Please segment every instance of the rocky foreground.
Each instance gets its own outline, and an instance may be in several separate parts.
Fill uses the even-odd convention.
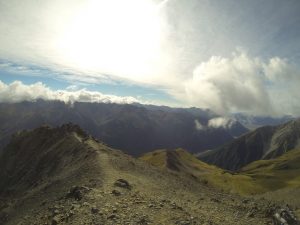
[[[237,195],[229,194],[216,189],[194,177],[184,176],[159,169],[143,161],[135,159],[119,151],[109,148],[104,144],[86,135],[79,127],[72,125],[65,125],[58,128],[43,127],[29,132],[22,132],[16,135],[0,157],[0,224],[6,225],[37,224],[51,225],[62,224],[121,224],[176,224],[180,225],[213,224],[227,225],[238,224],[274,224],[276,212],[282,220],[282,207],[262,198],[241,197]],[[288,224],[297,224],[291,220]]]

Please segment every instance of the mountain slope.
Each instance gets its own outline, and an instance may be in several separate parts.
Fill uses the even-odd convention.
[[[300,188],[300,149],[295,149],[286,153],[281,156],[274,159],[264,160],[259,160],[251,163],[241,169],[240,173],[246,174],[254,179],[255,179],[256,183],[263,187],[267,190],[275,190],[288,187],[291,188]]]
[[[94,159],[95,155],[95,151],[91,150],[81,141],[88,137],[79,127],[71,124],[67,124],[57,128],[52,128],[45,126],[36,129],[32,131],[23,131],[16,134],[9,145],[5,149],[0,158],[0,192],[3,193],[7,192],[8,195],[15,195],[18,193],[23,193],[37,186],[43,185],[48,185],[48,182],[54,182],[62,180],[76,179],[86,172],[85,171],[99,168]],[[89,161],[89,164],[84,164],[84,161]]]
[[[243,168],[237,173],[233,173],[202,162],[186,151],[181,149],[174,150],[159,150],[143,155],[141,159],[164,170],[169,171],[175,174],[180,174],[186,177],[190,177],[202,183],[204,183],[212,189],[220,190],[221,189],[227,192],[237,193],[248,196],[250,195],[256,198],[265,198],[272,201],[285,202],[299,209],[296,212],[297,216],[300,217],[300,197],[299,193],[300,187],[300,149],[292,150],[274,159],[255,161]]]
[[[176,173],[180,173],[190,177],[196,178],[200,181],[217,188],[230,192],[249,195],[250,194],[259,194],[284,188],[300,188],[300,150],[293,150],[275,159],[267,160],[262,160],[256,161],[243,168],[237,173],[233,173],[201,161],[183,149],[178,149],[174,150],[158,150],[153,152],[147,153],[141,157],[141,159],[157,167]]]
[[[35,102],[24,102],[12,104],[4,103],[0,103],[0,148],[6,145],[9,141],[11,134],[23,129],[32,129],[47,123],[52,126],[58,126],[70,122],[77,124],[90,134],[97,138],[102,140],[110,146],[120,149],[132,155],[136,156],[155,149],[164,148],[176,148],[181,147],[193,152],[214,148],[231,140],[233,140],[233,136],[238,136],[248,131],[242,125],[235,121],[231,127],[207,127],[208,121],[217,116],[210,111],[193,108],[189,109],[180,109],[165,107],[137,105],[127,105],[96,103],[80,103],[76,102],[71,105],[56,101],[44,101],[40,100]]]
[[[70,124],[55,128],[43,127],[30,131],[17,133],[0,157],[0,223],[4,225],[27,224],[146,224],[262,224],[270,222],[270,202],[252,199],[247,204],[243,203],[245,199],[236,195],[230,195],[213,189],[199,181],[184,175],[161,170],[141,160],[135,159],[119,151],[112,149],[88,136],[77,126]]]
[[[300,137],[300,120],[294,120],[282,125],[271,127],[273,126],[262,127],[257,129],[242,136],[231,142],[211,151],[206,152],[198,155],[199,159],[200,159],[208,163],[213,164],[225,169],[233,170],[237,170],[250,163],[257,160],[264,159],[269,159],[274,158],[281,155],[286,152],[297,147],[299,143]]]
[[[227,171],[206,163],[199,160],[194,156],[182,149],[178,149],[174,150],[158,150],[153,152],[147,153],[139,158],[149,163],[162,169],[166,170],[192,178],[213,188],[224,190],[228,192],[243,194],[257,193],[261,193],[262,189],[258,186],[253,183],[251,177],[240,174],[234,174]]]

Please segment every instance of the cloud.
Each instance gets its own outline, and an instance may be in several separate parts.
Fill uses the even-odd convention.
[[[158,11],[148,7],[149,1],[130,0],[122,2],[120,8],[116,1],[73,0],[72,2],[56,0],[41,1],[27,0],[21,3],[17,0],[0,1],[0,70],[23,75],[49,77],[74,83],[80,82],[97,84],[105,82],[136,84],[165,91],[185,106],[193,106],[211,109],[223,115],[233,112],[244,112],[256,115],[278,115],[285,114],[300,115],[299,97],[300,69],[291,63],[290,58],[299,64],[299,4],[295,1],[276,2],[276,7],[266,4],[262,5],[258,0],[238,3],[239,14],[235,10],[237,3],[233,0],[228,2],[220,1],[216,4],[206,1],[183,1],[155,0]],[[41,96],[50,98],[83,99],[104,99],[103,95],[96,97],[86,90],[68,89],[58,96],[57,91],[46,91],[46,86]],[[18,96],[11,93],[13,99],[35,99],[34,93],[25,90],[23,94]],[[249,50],[250,56],[242,52],[230,55],[239,45]],[[253,12],[264,12],[252,17]],[[253,59],[252,55],[261,57]],[[2,100],[8,96],[0,96]]]
[[[223,128],[224,129],[228,129],[232,128],[232,126],[236,124],[236,120],[234,120],[229,118],[223,117],[214,117],[216,118],[209,119],[207,123],[207,125],[204,125],[199,122],[199,120],[194,120],[195,125],[195,129],[200,131],[201,130],[205,130],[210,128],[215,129]]]
[[[129,104],[139,102],[136,98],[128,96],[124,97],[103,94],[99,92],[93,91],[88,91],[84,89],[79,90],[75,91],[57,90],[52,90],[48,87],[43,84],[44,83],[39,82],[29,85],[24,84],[20,81],[15,81],[8,85],[0,81],[0,102],[8,102],[12,103],[24,101],[33,101],[38,99],[51,100],[58,100],[63,101],[67,103],[80,102],[94,102]]]
[[[217,118],[210,119],[208,122],[208,127],[215,128],[222,128],[227,129],[232,127],[232,126],[237,122],[233,120],[228,118],[222,117],[215,117]]]
[[[208,61],[200,63],[193,72],[192,77],[184,80],[182,90],[172,91],[169,92],[179,100],[193,106],[211,109],[220,114],[225,115],[234,112],[243,112],[255,115],[273,115],[290,114],[295,115],[300,114],[300,105],[298,101],[300,97],[299,87],[300,83],[300,69],[286,60],[276,57],[266,60],[259,58],[253,58],[242,52],[235,53],[229,58],[217,56],[211,57]]]
[[[70,85],[66,87],[66,90],[69,91],[74,91],[78,89],[78,86],[76,85]]]
[[[196,119],[197,120],[194,120],[195,125],[195,129],[197,130],[201,130],[205,129],[205,126],[203,125]]]
[[[79,0],[70,1],[50,0],[41,1],[27,0],[21,4],[16,0],[6,1],[0,0],[0,47],[0,60],[6,60],[14,64],[39,66],[63,75],[65,79],[94,81],[105,80],[122,80],[130,82],[151,83],[152,77],[160,71],[160,66],[164,64],[160,58],[161,20],[161,12],[157,12],[157,5],[150,0],[111,1]],[[20,72],[27,68],[22,68]]]

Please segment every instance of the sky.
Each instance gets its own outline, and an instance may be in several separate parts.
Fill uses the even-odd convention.
[[[300,80],[300,0],[251,0],[184,0],[58,0],[37,0],[11,1],[0,0],[0,102],[16,102],[40,98],[52,100],[73,101],[129,103],[135,102],[182,107],[191,107],[208,108],[223,115],[239,112],[255,115],[270,115],[274,116],[289,115],[300,116],[299,90]]]

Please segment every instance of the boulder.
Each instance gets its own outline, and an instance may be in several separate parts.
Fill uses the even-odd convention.
[[[130,186],[129,182],[124,179],[119,179],[115,181],[114,186],[121,187],[122,188],[131,189],[131,184]]]

